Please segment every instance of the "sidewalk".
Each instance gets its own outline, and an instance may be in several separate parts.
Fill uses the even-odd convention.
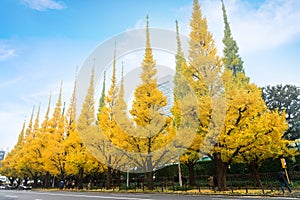
[[[290,193],[287,191],[283,194],[282,192],[277,189],[272,191],[268,189],[266,189],[263,194],[262,189],[250,189],[246,191],[245,189],[236,190],[232,191],[231,190],[223,191],[218,191],[214,192],[213,190],[205,189],[201,189],[199,192],[199,189],[195,189],[184,191],[180,191],[168,190],[164,189],[162,192],[162,189],[151,190],[151,191],[139,189],[135,190],[126,190],[110,189],[112,190],[99,189],[85,190],[87,189],[79,190],[63,190],[66,191],[70,191],[91,192],[97,192],[102,193],[100,192],[117,193],[154,193],[161,194],[165,193],[168,194],[189,195],[196,195],[203,196],[201,195],[232,196],[243,196],[264,197],[282,197],[282,199],[289,198],[291,198],[300,199],[300,188],[293,188],[292,193]]]
[[[157,190],[150,191],[144,190],[146,191],[138,190],[124,190],[118,191],[116,190],[112,191],[112,190],[109,192],[113,192],[134,193],[162,193],[187,195],[191,194],[192,195],[216,195],[225,196],[223,195],[230,196],[245,196],[266,197],[282,197],[283,200],[286,197],[298,199],[300,199],[300,189],[293,188],[292,193],[290,193],[287,191],[283,194],[281,190],[279,191],[278,189],[272,191],[268,189],[264,190],[264,194],[261,189],[250,189],[246,191],[245,189],[235,190],[232,192],[231,190],[225,191],[218,191],[214,192],[213,190],[206,189],[202,189],[199,191],[198,189],[194,189],[185,191],[180,191],[166,190],[162,191],[161,189]],[[105,192],[105,190],[102,190],[102,192]]]
[[[284,199],[285,197],[289,197],[297,199],[300,199],[300,188],[293,188],[291,194],[287,189],[284,194],[283,194],[281,190],[279,191],[278,189],[272,191],[268,189],[264,191],[264,193],[263,194],[262,190],[254,189],[249,189],[246,193],[246,190],[245,189],[230,191],[232,190],[222,192],[218,191],[215,192],[211,190],[201,190],[200,192],[197,190],[191,190],[184,192],[177,192],[178,194],[183,193],[181,194],[186,194],[205,195],[219,195],[238,196],[248,196],[267,197],[265,196],[272,197],[281,197]],[[169,193],[173,193],[175,192],[171,192]],[[170,192],[165,191],[168,193]]]

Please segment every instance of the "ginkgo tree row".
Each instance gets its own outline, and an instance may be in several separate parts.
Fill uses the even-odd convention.
[[[268,109],[262,97],[262,92],[260,88],[251,82],[245,74],[241,57],[239,56],[237,43],[232,37],[223,0],[222,7],[225,27],[223,40],[224,46],[222,58],[218,56],[213,38],[208,29],[206,18],[202,14],[198,0],[193,1],[193,10],[190,22],[190,38],[188,55],[184,55],[181,45],[178,23],[176,22],[177,45],[176,64],[173,93],[174,97],[174,103],[171,109],[172,116],[163,115],[162,109],[167,105],[167,99],[164,93],[159,89],[157,81],[157,69],[150,42],[149,21],[147,16],[145,54],[142,62],[141,83],[135,88],[133,101],[130,109],[124,99],[125,88],[124,81],[124,70],[122,66],[121,84],[117,86],[116,67],[116,50],[114,55],[113,68],[110,87],[106,95],[104,78],[97,116],[95,116],[94,82],[94,67],[91,75],[90,84],[78,118],[76,118],[76,80],[74,85],[74,89],[67,111],[62,106],[62,88],[52,115],[50,118],[50,97],[47,111],[44,120],[40,123],[40,108],[38,108],[35,119],[33,110],[27,127],[23,126],[16,145],[3,162],[2,173],[10,177],[26,176],[36,181],[43,175],[45,185],[50,184],[50,174],[63,180],[69,175],[75,175],[80,189],[85,175],[106,171],[107,175],[106,186],[110,189],[112,171],[125,171],[129,169],[136,169],[146,173],[146,180],[148,189],[153,189],[153,170],[176,161],[187,165],[189,172],[189,182],[190,186],[195,186],[194,166],[202,156],[209,156],[215,165],[219,190],[226,190],[226,172],[230,163],[246,163],[254,176],[256,184],[261,184],[257,169],[265,159],[290,156],[295,153],[287,148],[288,141],[282,137],[288,126],[285,119],[285,113]]]
[[[25,128],[25,122],[19,135],[18,140],[12,151],[8,153],[8,154],[3,162],[2,171],[6,176],[10,177],[12,182],[16,179],[25,181],[29,180],[34,180],[34,186],[43,176],[43,187],[51,187],[52,175],[56,176],[58,180],[64,180],[69,175],[76,176],[78,187],[82,188],[83,179],[86,174],[100,173],[104,171],[105,166],[97,160],[89,153],[79,137],[77,130],[80,126],[76,127],[77,122],[75,121],[76,113],[75,86],[69,107],[65,113],[61,100],[62,96],[62,89],[61,89],[52,115],[50,118],[50,111],[51,95],[45,117],[41,124],[39,121],[40,115],[40,107],[39,107],[34,121],[34,107],[27,128]]]

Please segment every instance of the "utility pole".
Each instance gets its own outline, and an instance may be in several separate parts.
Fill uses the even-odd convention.
[[[182,183],[181,169],[180,160],[180,153],[178,149],[178,170],[179,184],[181,188],[183,184]]]

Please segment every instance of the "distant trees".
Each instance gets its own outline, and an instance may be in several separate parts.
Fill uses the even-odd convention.
[[[285,112],[286,118],[286,120],[288,124],[288,128],[284,133],[283,137],[287,139],[291,139],[291,140],[300,138],[300,88],[294,85],[278,85],[274,86],[267,86],[262,88],[263,94],[262,92],[262,96],[267,105],[269,109],[273,110],[277,110],[281,113]]]

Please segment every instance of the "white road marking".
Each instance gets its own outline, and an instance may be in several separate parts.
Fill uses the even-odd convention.
[[[249,200],[252,199],[264,198],[266,197],[256,196],[245,196],[247,200],[248,198]],[[238,198],[226,198],[226,200],[245,200],[245,198],[241,198],[237,197]],[[285,200],[294,200],[297,198],[295,197],[284,197]],[[282,200],[284,198],[282,197],[268,197],[268,199],[278,199]],[[216,198],[212,198],[212,200],[222,200],[225,198],[217,197]]]
[[[124,196],[123,197],[121,196],[117,197],[119,196],[99,196],[101,195],[97,196],[88,195],[78,194],[66,194],[50,193],[43,193],[33,192],[31,193],[43,195],[56,196],[73,197],[77,197],[90,198],[107,199],[112,199],[129,200],[154,200],[152,199],[138,198],[134,197]]]
[[[11,198],[18,198],[18,196],[9,195],[5,195],[4,197]]]

